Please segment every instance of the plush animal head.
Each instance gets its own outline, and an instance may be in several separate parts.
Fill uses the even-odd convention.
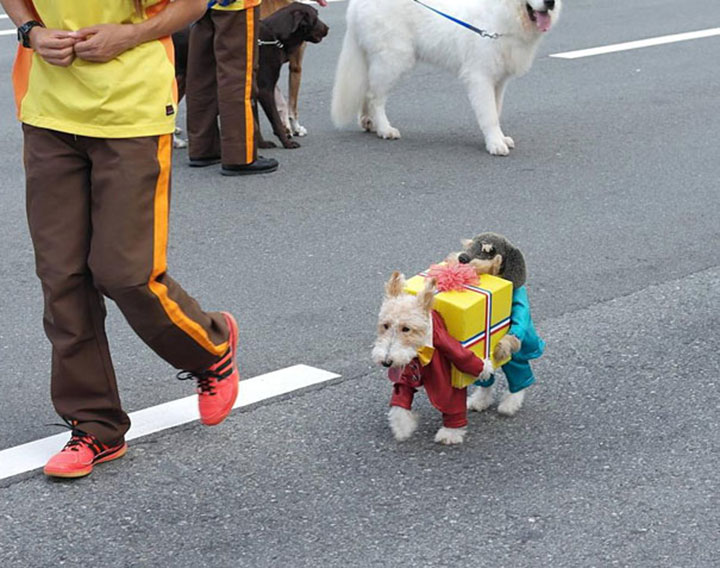
[[[494,274],[511,281],[515,289],[523,286],[526,280],[526,267],[523,253],[503,236],[492,232],[481,234],[470,240],[461,241],[465,250],[457,255],[457,260],[465,264],[470,263],[487,265],[491,268],[483,272]]]
[[[536,29],[540,33],[546,32],[554,26],[558,19],[562,8],[562,0],[519,0],[524,6],[525,15],[528,19],[529,27]]]
[[[263,21],[272,29],[277,39],[287,43],[291,39],[318,43],[328,34],[329,28],[319,17],[317,9],[298,2],[294,2],[275,12]]]
[[[386,367],[403,367],[416,357],[418,349],[428,343],[428,337],[431,332],[431,312],[436,284],[435,279],[428,279],[424,288],[417,296],[404,292],[405,277],[396,270],[385,285],[385,298],[380,310],[378,321],[377,336],[372,352],[373,361]]]

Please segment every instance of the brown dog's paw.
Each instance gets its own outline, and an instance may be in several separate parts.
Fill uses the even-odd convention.
[[[510,358],[512,354],[520,350],[521,344],[520,340],[516,337],[512,335],[505,335],[496,346],[493,353],[493,357],[495,361],[504,361]]]
[[[288,140],[287,142],[283,143],[283,146],[287,149],[296,149],[301,147],[301,145],[297,142],[293,140]]]
[[[258,146],[259,148],[264,149],[276,148],[277,146],[274,142],[270,141],[266,141],[264,140],[260,142],[259,141]]]

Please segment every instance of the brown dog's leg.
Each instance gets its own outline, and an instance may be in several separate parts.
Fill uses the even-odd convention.
[[[258,95],[258,99],[272,126],[274,134],[279,138],[285,148],[290,149],[299,148],[300,144],[290,139],[282,122],[275,102],[274,91],[274,85],[272,89],[261,89]]]
[[[302,43],[296,51],[289,57],[289,99],[288,103],[289,117],[292,135],[304,136],[307,134],[307,130],[299,124],[299,118],[298,105],[299,93],[302,76],[302,65],[306,43]]]

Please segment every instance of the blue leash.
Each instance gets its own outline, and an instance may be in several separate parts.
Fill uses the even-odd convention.
[[[215,5],[219,5],[223,7],[227,6],[235,2],[235,0],[210,0],[208,3],[207,7],[210,8]]]
[[[443,17],[457,24],[470,30],[484,38],[493,39],[497,39],[502,36],[502,34],[489,32],[476,27],[466,22],[441,11],[426,4],[419,0],[413,0],[414,2]]]

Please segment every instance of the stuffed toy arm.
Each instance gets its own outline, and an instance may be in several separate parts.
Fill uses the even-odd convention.
[[[513,298],[511,312],[511,325],[508,334],[514,336],[521,344],[524,340],[531,325],[531,321],[529,301],[526,288],[523,286],[513,291]]]
[[[482,381],[486,381],[490,379],[495,371],[493,364],[490,358],[483,360],[483,369],[481,373],[476,377]]]

